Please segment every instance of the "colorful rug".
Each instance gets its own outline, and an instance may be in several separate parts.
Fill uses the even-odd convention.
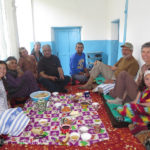
[[[91,145],[92,146],[79,147],[81,146],[57,146],[37,145],[30,145],[12,144],[7,144],[5,145],[0,149],[5,150],[9,150],[7,149],[14,150],[22,150],[20,149],[27,150],[33,150],[31,149],[40,150],[80,150],[80,149],[83,150],[145,150],[144,146],[131,134],[128,128],[122,128],[116,129],[118,128],[113,128],[110,121],[106,111],[105,110],[103,102],[98,94],[94,93],[92,93],[90,94],[94,102],[99,102],[101,107],[100,108],[98,112],[101,119],[109,135],[109,140],[102,141]],[[77,92],[83,92],[83,90],[78,90],[77,87],[81,85],[77,85],[75,86],[68,86],[69,93],[71,93],[73,94]]]
[[[30,121],[28,125],[22,133],[18,136],[11,136],[7,138],[9,139],[5,141],[5,143],[18,144],[25,144],[46,145],[63,145],[62,141],[66,136],[67,135],[63,134],[64,130],[62,127],[63,123],[63,121],[66,117],[70,116],[71,111],[75,111],[78,112],[78,116],[73,117],[73,120],[74,119],[70,125],[70,129],[68,130],[70,135],[75,132],[80,134],[79,140],[73,140],[69,139],[66,145],[70,146],[74,145],[75,146],[89,146],[95,143],[109,139],[109,137],[104,125],[100,119],[98,114],[92,106],[92,101],[91,97],[84,98],[86,97],[80,95],[78,103],[74,103],[70,98],[76,95],[68,94],[60,94],[57,96],[51,96],[50,101],[48,101],[46,111],[42,112],[37,110],[36,105],[36,103],[31,100],[32,99],[28,100],[24,107],[24,111],[26,115],[30,117]],[[91,135],[91,139],[87,141],[81,138],[83,134],[81,133],[80,128],[84,126],[88,128],[89,129],[87,132],[90,137]],[[33,127],[34,129],[39,128],[43,131],[43,137],[39,137],[33,133],[32,132]],[[56,108],[55,105],[59,103],[62,104],[62,109]],[[86,107],[81,106],[81,104],[87,102],[90,104]],[[64,107],[70,109],[69,111],[65,112],[62,111]],[[45,119],[46,123],[42,125],[41,123],[40,125],[40,120],[42,120]],[[100,126],[99,131],[98,130],[97,132],[95,128],[97,124]]]

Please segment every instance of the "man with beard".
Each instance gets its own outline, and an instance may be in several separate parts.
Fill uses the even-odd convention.
[[[105,84],[110,84],[115,83],[115,81],[120,72],[125,71],[129,73],[133,78],[135,77],[139,68],[139,66],[137,60],[132,56],[133,50],[133,45],[131,43],[127,42],[125,44],[121,45],[122,49],[122,53],[123,57],[113,66],[109,66],[99,61],[95,62],[95,64],[91,71],[90,72],[90,77],[87,83],[79,88],[82,89],[87,89],[89,90],[93,88],[92,84],[94,79],[100,74],[106,79],[105,82]]]
[[[70,73],[72,77],[72,82],[73,86],[75,84],[75,80],[77,80],[81,83],[85,83],[88,79],[89,75],[88,69],[86,67],[86,63],[85,54],[83,52],[84,47],[83,43],[79,42],[76,45],[76,53],[71,56],[70,59]]]

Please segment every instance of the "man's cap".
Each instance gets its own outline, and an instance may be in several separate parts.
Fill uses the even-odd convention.
[[[122,47],[126,47],[130,49],[131,50],[133,50],[133,45],[131,43],[127,42],[122,45],[120,46]]]

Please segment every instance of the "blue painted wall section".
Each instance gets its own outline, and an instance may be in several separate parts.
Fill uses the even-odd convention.
[[[88,52],[102,51],[103,52],[102,54],[102,58],[104,63],[110,65],[114,65],[116,62],[117,61],[122,57],[122,53],[121,48],[120,46],[124,43],[123,42],[119,42],[118,51],[118,58],[114,58],[113,55],[116,51],[117,50],[112,47],[115,47],[116,41],[114,40],[87,40],[83,41],[80,42],[83,42],[84,46],[84,50],[85,54]],[[55,56],[56,54],[57,53],[53,51],[56,48],[53,48],[54,43],[53,45],[52,43],[54,42],[48,41],[44,41],[46,42],[39,41],[41,44],[41,46],[46,45],[44,44],[48,44],[51,45],[52,49],[52,52]],[[34,42],[31,42],[30,45],[30,51],[32,50],[34,46]],[[75,47],[73,50],[73,54],[75,51]],[[42,49],[41,47],[41,51],[42,51]]]
[[[46,42],[39,41],[41,44],[41,50],[40,50],[42,53],[42,46],[48,44],[51,46],[52,46],[52,42],[50,41],[44,41]],[[34,47],[34,42],[30,42],[30,53],[33,49]]]
[[[123,45],[123,42],[119,42],[118,53],[118,57],[117,62],[122,56],[122,50],[121,45]]]
[[[108,65],[113,65],[117,62],[118,58],[118,40],[107,40],[106,43],[108,44],[106,44],[108,55]]]
[[[124,10],[125,15],[124,26],[124,32],[123,43],[125,43],[126,39],[127,28],[127,24],[128,10],[128,0],[126,0],[125,7],[125,12]]]
[[[93,52],[102,51],[103,52],[102,57],[104,63],[107,64],[108,64],[108,54],[106,46],[106,40],[89,40],[85,41],[80,41],[83,42],[84,46],[84,51],[86,55],[86,52]]]

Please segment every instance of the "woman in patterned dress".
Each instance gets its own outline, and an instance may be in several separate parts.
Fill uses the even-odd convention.
[[[143,79],[139,87],[139,91],[135,100],[130,103],[126,103],[123,107],[118,107],[117,109],[119,113],[123,116],[126,116],[132,120],[133,124],[135,124],[141,126],[146,126],[150,121],[150,70],[146,70],[148,71],[145,71]]]

